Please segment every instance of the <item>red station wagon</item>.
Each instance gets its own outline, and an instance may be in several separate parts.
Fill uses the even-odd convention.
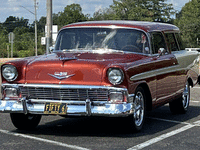
[[[188,110],[190,98],[190,87],[194,86],[198,81],[199,65],[198,52],[185,50],[184,46],[181,40],[179,28],[173,25],[153,22],[121,21],[93,21],[70,24],[62,28],[59,32],[55,46],[51,54],[26,58],[8,62],[1,66],[2,90],[2,100],[0,100],[0,112],[5,113],[10,113],[11,120],[15,127],[22,130],[35,128],[39,123],[42,115],[81,116],[98,116],[121,117],[126,117],[126,126],[135,131],[141,130],[144,123],[146,113],[151,110],[168,103],[172,113],[184,113]]]

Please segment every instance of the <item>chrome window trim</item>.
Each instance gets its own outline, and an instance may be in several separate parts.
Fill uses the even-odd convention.
[[[152,39],[152,34],[159,33],[157,32],[161,33],[164,39],[167,53],[169,54],[170,53],[168,47],[167,42],[166,44],[165,34],[164,36],[163,31],[159,30],[155,30],[155,31],[148,32],[149,34],[149,39],[150,39],[149,43],[151,44],[150,47],[151,52],[152,56],[158,56],[158,53],[154,53],[153,50],[152,46],[153,42],[152,44],[152,40],[151,37]]]
[[[104,26],[80,26],[66,27],[61,29],[58,33],[58,36],[62,30],[70,29],[79,28],[101,28],[116,29],[133,29],[143,32],[146,36],[148,40],[150,51],[150,53],[149,54],[139,53],[138,54],[146,55],[148,56],[153,54],[152,50],[151,45],[150,35],[149,32],[147,32],[141,29],[137,28],[129,27],[125,27],[113,25],[108,25]],[[53,53],[62,51],[64,50],[55,50],[54,48]],[[132,53],[137,53],[135,52],[129,52]],[[57,41],[56,42],[57,44]]]

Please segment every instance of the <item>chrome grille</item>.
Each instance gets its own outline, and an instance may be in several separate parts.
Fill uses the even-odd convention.
[[[106,89],[72,89],[54,88],[46,88],[38,87],[40,88],[34,87],[20,87],[21,93],[22,93],[22,97],[27,97],[27,95],[30,99],[34,99],[51,100],[56,100],[75,101],[84,101],[89,98],[90,100],[95,101],[108,101],[108,99],[109,91]]]

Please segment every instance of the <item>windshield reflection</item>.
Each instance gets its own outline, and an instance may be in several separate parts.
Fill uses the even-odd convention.
[[[70,51],[79,50],[92,50],[103,51],[101,50],[110,51],[112,50],[117,51],[115,50],[121,51],[136,52],[140,53],[149,54],[149,46],[147,38],[145,34],[141,31],[136,30],[132,29],[120,29],[98,28],[70,28],[72,29],[67,29],[63,30],[59,33],[55,47],[56,50]]]

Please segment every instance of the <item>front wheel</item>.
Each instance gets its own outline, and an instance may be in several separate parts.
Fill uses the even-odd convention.
[[[134,111],[133,115],[130,115],[128,118],[128,120],[131,130],[137,132],[141,130],[143,126],[145,118],[146,110],[146,96],[144,91],[142,87],[138,87],[136,90],[135,94],[135,98],[133,103]]]
[[[175,114],[183,114],[187,112],[189,106],[190,98],[190,87],[188,81],[187,81],[185,85],[184,92],[183,90],[182,97],[176,100],[169,103],[170,111]]]
[[[39,123],[41,119],[41,115],[31,114],[14,113],[13,113],[10,114],[11,120],[12,122],[15,127],[21,130],[31,130],[35,128]]]

